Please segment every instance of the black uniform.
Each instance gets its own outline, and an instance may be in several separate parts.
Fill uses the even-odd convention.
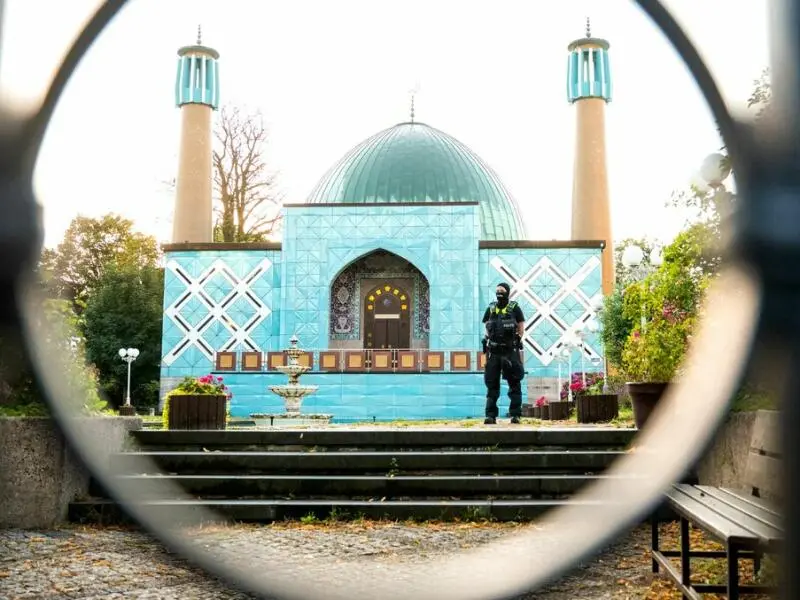
[[[520,358],[521,342],[517,332],[519,323],[525,320],[523,312],[516,302],[510,301],[501,309],[496,302],[490,304],[483,316],[483,323],[487,324],[487,336],[484,340],[484,350],[486,357],[484,379],[487,389],[485,416],[489,419],[496,419],[498,415],[497,403],[500,393],[500,375],[508,382],[509,388],[508,394],[510,402],[509,413],[511,417],[521,417],[522,396],[521,391],[521,382],[524,377],[524,367]]]

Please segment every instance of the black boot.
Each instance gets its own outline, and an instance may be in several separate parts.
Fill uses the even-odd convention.
[[[514,416],[512,418],[511,416],[510,423],[513,424],[520,424],[520,421],[521,423],[520,417]]]
[[[484,421],[484,424],[488,425],[492,425],[496,424],[496,419],[492,417],[486,417]]]

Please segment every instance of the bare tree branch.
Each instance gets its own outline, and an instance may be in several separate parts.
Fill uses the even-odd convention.
[[[244,114],[236,107],[223,109],[214,133],[216,145],[213,155],[216,227],[215,239],[226,242],[264,239],[276,230],[280,219],[280,208],[283,202],[283,195],[278,191],[277,172],[269,171],[263,155],[268,138],[260,113]]]

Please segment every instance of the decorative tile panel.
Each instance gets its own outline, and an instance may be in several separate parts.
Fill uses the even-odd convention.
[[[494,298],[494,291],[497,283],[504,281],[511,286],[511,298],[519,303],[526,317],[524,342],[526,364],[529,374],[554,376],[557,364],[553,357],[554,351],[562,347],[565,339],[579,324],[587,322],[592,316],[591,301],[594,296],[601,293],[601,250],[580,248],[509,248],[509,249],[480,249],[481,265],[481,290],[482,304],[477,315],[480,322],[484,309]],[[587,371],[594,370],[602,363],[602,346],[599,334],[586,335],[585,340],[584,367]],[[580,363],[580,350],[574,350],[572,360],[575,371]]]
[[[162,343],[162,375],[198,375],[213,368],[217,353],[261,352],[277,346],[279,320],[274,308],[278,301],[280,252],[271,250],[241,251],[212,251],[171,252],[167,254]]]

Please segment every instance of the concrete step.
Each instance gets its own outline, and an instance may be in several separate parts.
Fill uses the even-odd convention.
[[[385,427],[374,428],[333,429],[188,431],[166,430],[141,430],[132,432],[134,439],[146,450],[199,450],[205,449],[226,450],[263,450],[282,447],[357,448],[363,449],[428,448],[434,447],[469,448],[549,447],[593,449],[625,448],[638,432],[633,429],[589,427],[549,428],[516,427],[482,427],[442,428],[423,427],[390,429]]]
[[[335,518],[347,518],[439,520],[451,520],[485,518],[501,521],[521,521],[533,519],[558,506],[578,503],[571,500],[409,500],[384,501],[352,500],[320,500],[312,499],[290,500],[158,500],[140,503],[145,510],[157,510],[161,515],[167,514],[172,522],[187,525],[209,523],[207,511],[212,511],[219,521],[256,522],[264,523],[288,519],[299,519],[313,517],[317,519]],[[112,524],[132,522],[121,507],[111,501],[96,499],[71,503],[69,510],[69,520],[78,523]]]
[[[493,497],[508,495],[523,495],[536,498],[556,498],[575,493],[587,483],[610,476],[569,474],[539,475],[516,475],[426,475],[418,476],[396,475],[179,475],[163,476],[158,479],[177,484],[189,494],[206,498],[250,498],[342,496],[346,497],[369,496],[392,498],[403,496],[421,497],[432,496],[456,496],[460,498]],[[134,481],[153,481],[153,475],[128,475],[120,477]],[[108,497],[99,486],[91,489],[93,496]]]
[[[449,471],[476,473],[481,472],[493,473],[512,471],[522,474],[544,471],[585,473],[605,469],[625,452],[616,450],[602,451],[448,451],[368,452],[360,451],[338,452],[264,452],[256,451],[234,452],[179,452],[165,451],[122,453],[111,456],[111,470],[121,474],[137,474],[137,456],[151,459],[162,472],[186,475],[203,474],[226,474],[232,475],[264,473],[305,473],[322,472],[328,475],[358,472],[362,474],[399,474],[419,471],[434,474]],[[152,469],[148,472],[159,472]]]

